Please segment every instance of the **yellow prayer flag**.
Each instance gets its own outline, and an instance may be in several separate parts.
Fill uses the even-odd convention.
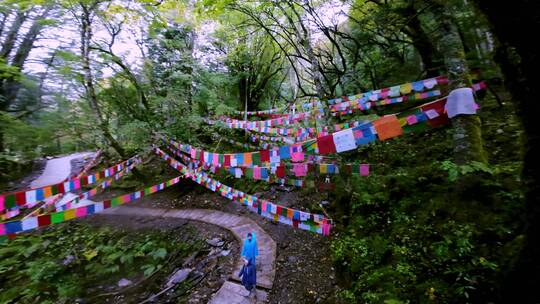
[[[408,84],[404,84],[400,86],[400,92],[403,94],[409,94],[412,90],[412,83],[406,83]]]
[[[65,221],[70,220],[76,218],[76,209],[68,209],[64,211],[64,219]]]

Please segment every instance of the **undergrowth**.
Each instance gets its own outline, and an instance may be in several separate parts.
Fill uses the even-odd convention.
[[[332,257],[339,275],[342,300],[352,303],[473,303],[498,302],[501,277],[509,270],[522,245],[523,240],[519,217],[523,210],[523,188],[520,180],[521,160],[520,126],[516,121],[512,106],[497,107],[491,99],[482,103],[483,135],[489,156],[489,164],[473,163],[460,167],[452,162],[451,128],[433,130],[370,145],[351,157],[373,164],[373,175],[340,182],[346,185],[343,191],[334,193],[335,201],[334,212],[338,225],[332,245]],[[458,179],[460,191],[456,191]]]
[[[85,299],[92,303],[100,302],[96,295],[117,290],[117,282],[124,277],[135,282],[142,280],[163,268],[168,267],[167,262],[171,257],[184,257],[203,246],[201,242],[182,242],[164,232],[151,230],[130,232],[109,228],[98,228],[85,224],[72,222],[67,225],[60,225],[42,232],[19,237],[0,245],[0,303],[62,303]]]

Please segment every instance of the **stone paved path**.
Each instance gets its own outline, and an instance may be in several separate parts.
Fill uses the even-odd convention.
[[[240,258],[236,267],[228,282],[227,280],[213,297],[209,303],[215,304],[236,303],[240,304],[255,303],[262,303],[266,301],[267,295],[267,290],[271,290],[275,275],[276,243],[257,223],[248,218],[241,216],[209,209],[167,209],[145,208],[130,206],[122,206],[109,209],[104,214],[132,215],[137,216],[170,217],[199,221],[219,226],[232,232],[241,245],[248,232],[255,232],[257,237],[259,253],[257,260],[257,300],[246,297],[247,291],[238,283],[239,279],[237,276],[242,266],[242,261]]]
[[[43,172],[36,180],[32,181],[30,186],[32,189],[37,188],[43,187],[48,185],[60,183],[61,182],[68,178],[71,172],[71,160],[86,157],[92,156],[95,152],[84,152],[80,153],[76,153],[66,156],[53,159],[47,161],[46,166]]]

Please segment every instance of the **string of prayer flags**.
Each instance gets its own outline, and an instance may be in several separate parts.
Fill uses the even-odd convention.
[[[371,101],[363,99],[352,101],[338,109],[332,111],[331,115],[334,116],[351,114],[355,111],[359,110],[363,111],[368,110],[374,106],[381,106],[404,102],[407,101],[420,100],[434,97],[442,95],[440,90],[433,90],[429,91],[420,93],[416,93],[399,97],[391,98],[384,99],[379,101]]]
[[[284,135],[282,136],[269,136],[257,134],[251,134],[249,139],[253,142],[259,141],[282,142],[290,144],[316,138],[318,136],[328,135],[332,131],[338,131],[360,125],[366,123],[365,119],[360,121],[355,121],[336,124],[334,126],[310,127],[275,128],[266,128],[245,129],[251,132],[255,132],[279,135]],[[214,121],[207,119],[205,121],[210,124],[222,127],[229,127],[220,121]],[[247,144],[239,143],[225,138],[226,141],[241,147],[249,148],[254,147]],[[266,143],[260,143],[264,148],[268,148],[270,145]]]
[[[79,178],[73,178],[61,183],[56,184],[30,190],[4,194],[0,194],[0,213],[6,209],[23,208],[28,206],[28,204],[34,204],[47,198],[57,194],[60,194],[79,189],[83,186],[95,183],[101,179],[111,176],[127,167],[133,162],[140,161],[139,157],[134,157],[96,173],[83,176]]]
[[[295,142],[295,138],[291,137],[271,136],[262,135],[256,134],[251,134],[250,136],[250,140],[253,142],[260,141],[281,142],[289,143],[293,143]]]
[[[216,125],[221,127],[237,129],[242,129],[247,130],[253,132],[263,133],[273,135],[280,135],[288,137],[297,137],[309,135],[309,136],[313,136],[314,134],[318,134],[322,132],[328,132],[330,131],[328,127],[311,128],[297,127],[283,128],[261,127],[252,127],[241,125],[227,124],[221,121],[217,121],[206,119],[205,122],[211,125]]]
[[[316,166],[312,163],[308,162],[302,163],[292,163],[288,164],[282,163],[269,163],[262,167],[257,166],[249,167],[231,167],[227,165],[222,166],[219,164],[216,166],[206,164],[190,158],[189,156],[185,155],[180,151],[172,147],[168,147],[173,153],[187,163],[189,168],[201,168],[206,171],[210,170],[212,173],[216,173],[222,168],[227,168],[226,172],[237,178],[247,177],[256,180],[263,180],[271,183],[278,182],[282,183],[284,181],[292,185],[299,186],[303,186],[304,182],[298,182],[290,183],[291,180],[283,178],[289,173],[297,177],[301,177],[306,176],[308,172],[317,172],[321,174],[337,174],[340,172],[338,164],[324,163],[320,163]],[[369,165],[365,164],[344,164],[344,172],[366,176],[369,174]],[[310,155],[311,162],[315,161],[319,162],[324,160],[321,157]],[[270,174],[277,176],[277,180],[273,178]],[[357,167],[361,169],[350,169]]]
[[[75,197],[69,201],[65,201],[63,196],[59,195],[54,196],[46,200],[44,204],[34,211],[37,215],[43,210],[54,204],[57,210],[60,206],[64,209],[69,209],[75,199],[77,201],[80,199],[86,199],[96,194],[99,188],[104,189],[112,184],[111,179],[109,179],[104,181],[96,187]],[[135,161],[127,167],[114,175],[113,179],[116,180],[128,173],[136,166],[141,163],[139,161]],[[19,208],[10,210],[1,216],[2,220],[6,220],[14,217],[20,214]],[[28,204],[27,207],[32,209],[37,203],[33,204]]]
[[[357,110],[367,110],[374,106],[380,106],[408,101],[419,100],[438,96],[442,95],[440,90],[430,90],[432,91],[419,92],[409,95],[391,98],[381,95],[383,99],[378,101],[367,100],[360,98],[356,99],[335,107],[331,110],[331,116],[345,115],[350,114]],[[486,89],[488,85],[483,81],[473,84],[471,87],[474,92]],[[429,89],[434,87],[433,83],[437,84],[440,79],[437,80],[430,79],[428,83],[424,79],[424,86]],[[395,96],[399,95],[399,91],[398,94],[389,94],[386,96]],[[447,84],[447,79],[446,78],[441,84]],[[412,82],[412,86],[416,85]],[[398,88],[397,86],[392,88]]]
[[[376,102],[380,100],[386,100],[386,102],[380,102],[375,105],[390,104],[394,102],[400,102],[408,100],[393,99],[392,97],[397,97],[401,95],[407,95],[413,92],[420,93],[427,93],[423,90],[431,90],[431,97],[440,95],[440,90],[433,90],[432,89],[437,85],[442,86],[448,84],[448,78],[445,76],[439,76],[437,77],[431,78],[380,89],[370,91],[349,96],[345,96],[324,101],[317,100],[302,104],[301,107],[305,110],[322,108],[327,103],[330,107],[331,111],[336,112],[340,112],[349,106],[346,102],[357,101],[360,99],[364,99],[365,101]],[[268,110],[247,112],[247,115],[262,115],[280,112],[284,109],[272,109]],[[471,86],[474,91],[482,90],[487,87],[485,82],[482,81]],[[234,114],[246,114],[246,112],[240,111],[235,111]],[[426,98],[426,95],[415,95],[413,96],[424,96],[420,98]]]
[[[342,107],[341,103],[346,103],[350,101],[354,101],[360,99],[364,99],[368,101],[374,102],[381,99],[386,99],[389,97],[396,97],[402,94],[409,94],[414,91],[418,93],[428,89],[432,89],[437,85],[444,85],[448,84],[448,79],[444,76],[438,76],[440,77],[431,78],[386,88],[373,90],[363,93],[331,99],[325,102],[322,102],[318,100],[303,104],[301,108],[308,109],[322,107],[323,103],[329,105],[333,109]]]
[[[382,99],[388,99],[388,97],[396,97],[400,95],[407,95],[414,91],[418,93],[423,91],[426,89],[431,89],[436,85],[445,85],[448,83],[448,79],[443,76],[438,76],[440,77],[431,78],[418,81],[411,83],[407,83],[400,85],[371,91],[350,96],[331,100],[328,101],[331,111],[338,111],[349,106],[350,106],[350,101],[361,101],[361,103],[371,102],[375,102]]]
[[[379,118],[372,122],[368,122],[351,128],[342,130],[328,135],[318,137],[316,140],[310,140],[302,143],[270,149],[264,152],[266,161],[266,153],[269,153],[269,164],[275,164],[280,163],[284,160],[292,159],[294,154],[294,162],[302,162],[305,157],[305,153],[314,153],[322,155],[345,152],[377,140],[385,140],[404,134],[404,129],[409,131],[413,128],[424,128],[427,122],[431,127],[436,126],[440,123],[445,123],[449,120],[444,110],[445,98],[440,100],[419,106],[411,112],[407,112],[407,116],[398,118],[398,115],[390,115]],[[178,144],[173,141],[169,142],[187,155],[203,155],[203,161],[209,164],[223,166],[223,162],[226,156],[229,155],[231,159],[230,167],[259,166],[264,161],[260,151],[229,154],[224,154],[212,153],[200,150],[185,144]],[[276,174],[279,177],[284,177],[285,173],[278,168]],[[300,146],[304,157],[299,151]],[[432,119],[436,121],[432,125]]]
[[[278,183],[284,185],[286,184],[298,187],[302,187],[307,184],[303,180],[299,180],[287,178],[284,178],[285,174],[280,178],[276,175],[277,179],[270,175],[270,171],[273,170],[275,174],[276,167],[252,167],[248,168],[244,167],[234,167],[224,166],[223,168],[228,167],[225,171],[236,178],[244,178],[242,177],[265,181],[269,183]],[[185,155],[180,151],[174,148],[168,147],[173,153],[175,155],[179,157],[184,161],[185,161],[189,169],[196,169],[201,168],[206,171],[209,171],[216,174],[222,167],[218,164],[217,166],[211,165],[192,159],[188,156]]]
[[[303,223],[312,226],[309,230],[321,234],[330,232],[330,227],[322,228],[326,225],[331,225],[331,221],[322,215],[309,213],[285,207],[240,191],[213,179],[205,173],[187,169],[187,167],[172,158],[160,149],[156,147],[154,151],[164,159],[169,165],[185,174],[188,178],[214,192],[216,192],[227,199],[239,202],[247,206],[251,210],[255,210],[260,216],[271,216],[278,221],[287,224],[292,225],[297,228],[301,228],[298,223],[293,225],[294,214],[298,214],[297,218],[300,218],[300,213],[305,213],[304,218],[307,218]]]
[[[138,163],[134,163],[128,167],[124,170],[117,173],[111,178],[104,181],[95,187],[89,190],[78,195],[70,201],[55,201],[55,211],[59,211],[73,208],[82,200],[91,198],[97,194],[99,190],[103,190],[107,188],[113,184],[113,182],[118,180],[124,176],[130,173],[133,168],[138,165]]]
[[[242,115],[246,115],[250,116],[255,115],[266,115],[280,112],[284,110],[285,109],[279,108],[274,108],[274,109],[255,111],[233,111],[234,114]]]
[[[20,220],[0,223],[0,236],[9,235],[13,235],[18,233],[25,232],[71,220],[77,218],[81,218],[93,214],[102,212],[104,210],[120,205],[134,201],[140,198],[157,192],[174,185],[180,181],[181,175],[168,181],[128,194],[123,195],[107,200],[89,205],[57,212],[27,218]]]
[[[262,121],[253,121],[239,120],[227,117],[221,117],[221,121],[231,128],[251,129],[276,126],[281,125],[288,125],[296,123],[303,120],[310,119],[314,116],[317,117],[324,113],[321,108],[317,113],[307,112],[292,114],[287,114],[286,116]]]

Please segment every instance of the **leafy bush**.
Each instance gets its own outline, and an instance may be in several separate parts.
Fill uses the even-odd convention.
[[[144,231],[134,234],[108,228],[95,228],[84,224],[71,223],[67,225],[61,225],[40,233],[22,236],[0,245],[0,303],[29,303],[39,298],[41,302],[55,302],[91,296],[91,291],[101,286],[115,286],[118,279],[123,277],[136,278],[143,275],[148,276],[162,268],[170,256],[177,253],[181,256],[185,256],[201,246],[200,242],[189,244],[177,241],[160,232]]]

